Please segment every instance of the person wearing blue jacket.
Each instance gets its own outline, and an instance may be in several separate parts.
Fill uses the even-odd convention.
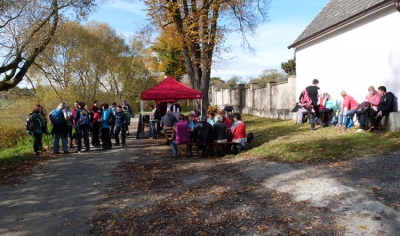
[[[117,112],[115,115],[115,142],[116,140],[115,146],[120,146],[124,147],[125,146],[126,132],[125,128],[126,126],[127,120],[125,112],[123,111],[121,106],[117,106]],[[121,139],[122,143],[120,143],[119,134],[121,131]]]
[[[111,149],[112,147],[112,145],[110,135],[110,125],[108,122],[110,115],[111,111],[112,112],[109,108],[109,105],[106,103],[105,102],[102,106],[103,111],[101,120],[100,121],[102,125],[101,133],[102,145],[102,149],[104,150]]]

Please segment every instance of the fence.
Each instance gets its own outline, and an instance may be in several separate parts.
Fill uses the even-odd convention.
[[[266,87],[262,88],[258,88],[258,84],[254,83],[250,84],[249,88],[246,88],[244,84],[239,84],[237,88],[231,86],[227,89],[216,90],[213,85],[211,89],[211,104],[215,104],[222,108],[228,105],[233,106],[235,112],[251,114],[270,118],[283,119],[292,119],[293,115],[289,112],[294,106],[297,100],[296,93],[296,77],[290,77],[287,82],[281,83],[268,83]]]

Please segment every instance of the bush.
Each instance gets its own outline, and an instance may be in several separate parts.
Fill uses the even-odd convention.
[[[1,150],[14,146],[18,144],[18,142],[27,137],[27,131],[22,127],[17,127],[1,126],[2,134],[0,137],[0,150]]]

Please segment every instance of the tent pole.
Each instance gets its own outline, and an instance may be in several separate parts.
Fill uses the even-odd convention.
[[[202,107],[203,103],[201,98],[201,108],[200,109],[201,113],[201,117],[203,117],[202,111]]]
[[[140,116],[141,121],[140,123],[142,124],[140,128],[141,128],[141,136],[143,139],[144,135],[144,121],[143,123],[144,119],[143,117],[144,115],[144,110],[143,105],[144,107],[144,102],[142,99],[140,103],[141,109],[141,118]]]

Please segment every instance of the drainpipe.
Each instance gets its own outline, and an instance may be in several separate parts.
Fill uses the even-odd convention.
[[[395,8],[398,9],[396,10],[400,12],[400,0],[393,0],[395,5]]]

